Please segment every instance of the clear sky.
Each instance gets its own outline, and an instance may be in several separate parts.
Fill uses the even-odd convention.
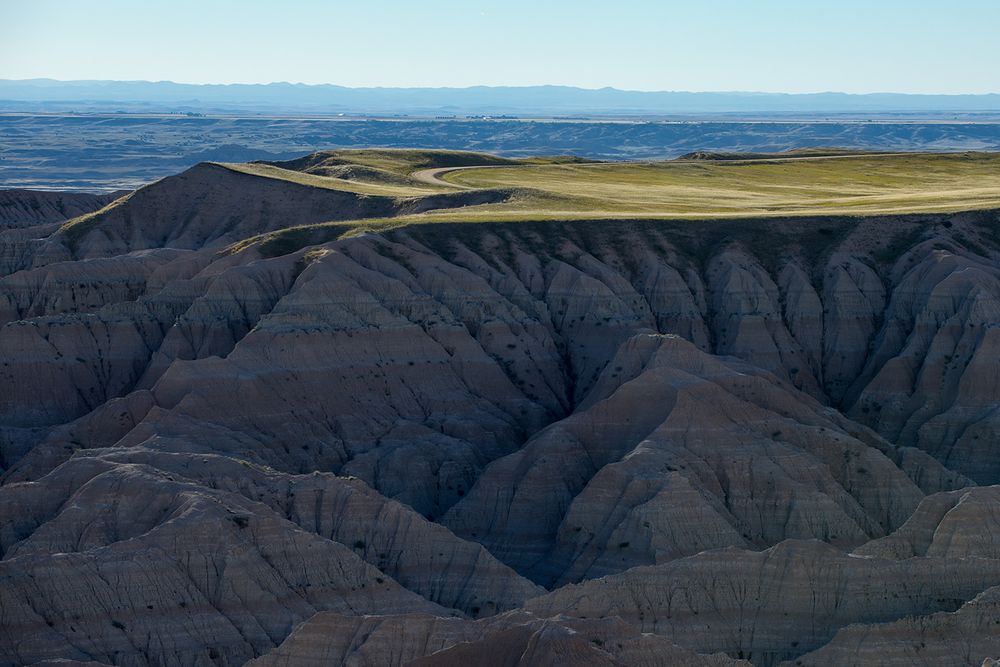
[[[559,84],[644,90],[711,90],[966,93],[1000,92],[1000,0],[387,0],[0,0],[0,78],[115,79],[169,80],[193,83],[255,83],[283,81],[361,86],[446,86]]]

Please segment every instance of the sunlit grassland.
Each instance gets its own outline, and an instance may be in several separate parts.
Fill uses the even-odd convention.
[[[681,160],[643,163],[592,163],[558,159],[512,161],[468,153],[374,151],[374,155],[338,151],[334,161],[353,160],[390,173],[406,175],[408,169],[433,167],[444,170],[437,176],[454,187],[424,183],[405,185],[346,181],[268,165],[226,165],[235,170],[312,185],[402,198],[484,190],[506,192],[502,203],[451,206],[449,197],[435,202],[433,209],[420,213],[289,228],[242,242],[239,247],[260,243],[271,254],[367,231],[377,231],[430,223],[485,223],[601,220],[613,225],[616,220],[664,220],[685,221],[737,219],[751,225],[754,218],[886,215],[1000,208],[1000,153],[931,154],[832,154],[805,157],[797,156]],[[483,167],[467,164],[481,159]]]
[[[442,175],[445,181],[469,188],[499,187],[523,189],[527,194],[501,206],[484,207],[473,215],[517,219],[528,217],[695,217],[824,214],[883,214],[958,210],[1000,207],[1000,154],[896,154],[765,161],[686,161],[651,163],[610,163],[504,167],[456,170]],[[432,214],[469,216],[469,211]]]

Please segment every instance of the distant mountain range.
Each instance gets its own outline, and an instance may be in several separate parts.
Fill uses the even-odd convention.
[[[285,83],[208,85],[181,84],[170,82],[35,79],[29,80],[0,80],[0,111],[101,111],[205,113],[277,113],[460,116],[470,115],[573,116],[686,116],[707,114],[748,115],[916,115],[922,117],[961,114],[1000,114],[1000,94],[968,95],[927,95],[884,93],[871,94],[821,93],[799,94],[742,92],[645,92],[620,90],[612,88],[589,89],[561,86],[437,88],[350,88],[333,85],[313,85]]]

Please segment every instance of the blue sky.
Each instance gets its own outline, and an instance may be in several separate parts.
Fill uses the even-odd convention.
[[[349,2],[309,0],[0,0],[0,78],[137,79],[206,83],[291,81],[359,86],[442,86],[559,84],[644,90],[712,90],[967,93],[1000,92],[1000,0],[837,0],[695,0],[677,1],[601,0],[462,0],[353,0]]]

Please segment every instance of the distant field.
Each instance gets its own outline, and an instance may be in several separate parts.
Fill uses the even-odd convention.
[[[745,122],[711,119],[700,122],[647,122],[464,120],[410,119],[378,120],[295,117],[287,118],[222,116],[202,117],[137,114],[70,114],[64,115],[0,114],[0,187],[105,192],[135,188],[202,162],[244,162],[252,160],[284,160],[322,150],[351,147],[426,147],[474,150],[512,157],[564,154],[611,160],[667,159],[693,152],[773,152],[797,148],[838,146],[878,150],[945,151],[1000,150],[1000,122],[949,121],[863,122],[849,120]]]

